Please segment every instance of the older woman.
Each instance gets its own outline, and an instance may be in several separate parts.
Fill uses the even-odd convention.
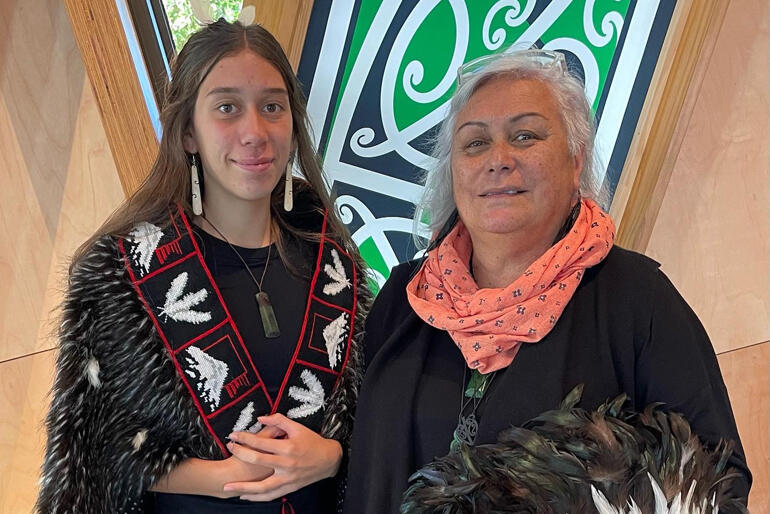
[[[429,211],[433,236],[425,259],[396,266],[377,299],[366,324],[366,375],[362,387],[352,445],[345,511],[352,514],[397,512],[411,473],[459,445],[493,443],[501,431],[557,406],[573,386],[585,384],[581,406],[590,410],[622,392],[630,395],[630,407],[639,410],[651,402],[664,402],[667,409],[683,413],[702,440],[714,446],[722,437],[737,442],[731,464],[741,472],[735,491],[745,497],[751,482],[727,394],[710,341],[697,318],[653,260],[613,245],[615,224],[593,199],[600,195],[593,176],[593,118],[580,81],[567,72],[563,56],[537,49],[485,58],[462,67],[449,114],[440,131],[434,153],[438,165],[428,172],[424,201],[415,218]]]

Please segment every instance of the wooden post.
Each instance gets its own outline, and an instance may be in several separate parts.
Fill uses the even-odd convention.
[[[158,144],[138,80],[116,4],[114,0],[65,0],[74,33],[99,109],[104,127],[124,192],[128,195],[138,188],[154,161],[157,151]]]

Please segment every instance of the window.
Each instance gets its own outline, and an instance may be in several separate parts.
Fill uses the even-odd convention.
[[[126,0],[157,102],[161,104],[164,84],[170,72],[170,61],[191,35],[204,24],[222,17],[231,21],[240,19],[246,23],[252,23],[254,8],[250,6],[243,10],[244,0]]]
[[[202,21],[206,22],[216,20],[221,17],[231,21],[238,19],[243,6],[243,0],[162,0],[175,46],[179,50],[191,35],[200,27]]]

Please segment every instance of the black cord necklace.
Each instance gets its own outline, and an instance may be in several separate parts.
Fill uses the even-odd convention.
[[[276,338],[280,336],[280,331],[273,307],[267,292],[262,290],[262,284],[265,278],[267,269],[269,263],[272,245],[268,245],[268,252],[261,279],[257,281],[248,265],[240,254],[219,229],[205,217],[201,215],[200,217],[209,224],[228,245],[240,260],[251,278],[258,289],[255,299],[259,310],[264,332],[266,338]]]
[[[466,388],[466,384],[468,368],[464,363],[463,368],[463,379],[461,388],[460,407],[458,417],[458,423],[453,433],[453,438],[450,444],[450,451],[458,451],[462,444],[474,445],[478,429],[478,421],[476,417],[476,413],[483,400],[485,393],[489,389],[497,374],[497,370],[487,375],[483,375],[477,369],[472,371],[470,380]],[[469,259],[469,273],[475,281],[475,276],[473,264],[473,250]],[[473,408],[467,416],[464,414],[470,404]]]

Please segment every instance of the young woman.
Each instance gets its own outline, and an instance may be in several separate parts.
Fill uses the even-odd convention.
[[[350,430],[360,376],[358,338],[368,302],[360,256],[333,209],[309,135],[304,96],[278,42],[264,28],[219,20],[193,35],[174,61],[161,116],[163,131],[158,157],[145,182],[76,253],[71,268],[60,333],[60,349],[51,407],[47,420],[48,440],[38,505],[40,512],[181,512],[322,513],[336,511],[338,483],[327,478],[336,477]],[[292,168],[304,178],[292,178]]]

